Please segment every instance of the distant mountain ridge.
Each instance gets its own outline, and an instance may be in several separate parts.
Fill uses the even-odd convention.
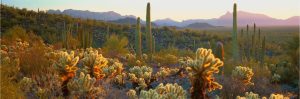
[[[103,12],[95,12],[79,10],[67,9],[63,11],[55,10],[48,10],[47,13],[58,14],[64,14],[69,15],[73,17],[80,18],[87,18],[107,21],[122,24],[135,24],[136,22],[136,16],[132,15],[122,15],[113,11]],[[248,24],[252,24],[255,23],[260,26],[299,26],[300,16],[294,16],[287,19],[278,19],[262,14],[252,13],[244,11],[238,11],[237,15],[238,17],[238,25],[240,26],[244,26]],[[154,24],[158,26],[169,26],[184,27],[188,27],[192,25],[197,25],[197,24],[194,23],[198,23],[198,26],[200,26],[199,23],[200,23],[205,27],[207,27],[203,25],[207,25],[208,27],[213,26],[228,26],[228,27],[232,26],[232,12],[228,12],[223,15],[217,18],[205,19],[190,19],[179,22],[171,19],[169,18],[164,19],[160,19],[153,21]],[[145,21],[141,20],[141,22],[143,25]],[[199,28],[203,28],[204,27],[199,27]]]
[[[85,11],[81,10],[79,10],[67,9],[63,11],[57,10],[48,10],[47,13],[54,14],[64,14],[69,15],[76,18],[84,18],[84,19],[86,18],[100,20],[109,21],[116,20],[124,18],[136,18],[135,16],[131,15],[127,15],[123,16],[120,14],[113,11],[103,12],[93,12],[86,10]]]

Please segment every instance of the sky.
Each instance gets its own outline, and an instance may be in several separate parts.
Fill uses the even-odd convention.
[[[12,6],[21,8],[25,8],[38,11],[36,9],[45,10],[52,9],[57,10],[72,9],[83,10],[87,10],[95,12],[99,12],[114,11],[123,15],[134,15],[140,17],[145,21],[146,12],[146,8],[147,2],[151,2],[151,16],[152,20],[170,18],[174,20],[179,21],[190,19],[204,19],[217,18],[229,11],[232,12],[234,2],[237,2],[238,10],[256,13],[264,14],[275,18],[282,19],[286,19],[293,16],[300,16],[300,0],[2,0],[2,3]]]

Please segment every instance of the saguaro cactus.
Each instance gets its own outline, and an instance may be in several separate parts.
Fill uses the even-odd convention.
[[[148,54],[152,54],[153,50],[152,52],[152,38],[151,23],[151,17],[150,13],[151,15],[150,10],[150,3],[147,4],[146,20],[146,41],[147,45],[148,49],[147,47]]]
[[[265,37],[264,35],[262,42],[262,46],[260,56],[260,61],[261,65],[260,63],[261,67],[264,63],[265,49]]]
[[[237,7],[236,3],[234,3],[233,14],[233,24],[232,39],[232,52],[233,50],[232,54],[233,52],[233,58],[236,60],[234,61],[238,61],[239,57],[239,50],[237,40]]]
[[[136,36],[135,41],[136,53],[136,57],[139,59],[141,59],[142,52],[141,47],[142,49],[142,41],[141,37],[140,24],[140,19],[138,16],[136,26]]]
[[[152,46],[153,44],[152,48],[153,52],[151,53],[155,53],[156,46],[155,48],[156,44],[155,46],[155,37],[153,35],[152,40]]]

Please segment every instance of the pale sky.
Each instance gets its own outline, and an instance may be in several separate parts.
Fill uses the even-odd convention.
[[[224,14],[228,11],[232,12],[234,0],[1,0],[5,4],[21,8],[25,8],[35,10],[39,9],[44,10],[53,9],[57,9],[61,10],[68,9],[87,10],[95,12],[99,12],[114,11],[123,15],[134,15],[140,17],[145,20],[147,2],[151,2],[151,14],[152,20],[170,18],[175,20],[180,21],[188,19],[204,19],[217,18]],[[288,18],[292,16],[300,16],[300,0],[237,0],[238,10],[246,11],[248,12],[264,14],[272,17],[280,19],[284,19]]]

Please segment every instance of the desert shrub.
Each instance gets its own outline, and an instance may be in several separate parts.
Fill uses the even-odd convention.
[[[2,99],[10,98],[19,99],[24,98],[25,94],[20,88],[19,84],[16,81],[16,77],[19,71],[19,64],[18,59],[14,59],[7,57],[1,57],[0,72],[1,79],[0,80],[0,91],[1,95],[0,95]]]
[[[160,63],[162,65],[173,65],[177,63],[178,61],[176,60],[178,60],[177,56],[170,54],[162,54],[164,55],[160,54],[158,54],[154,56],[153,59],[155,63]]]
[[[294,86],[296,86],[299,84],[297,83],[299,80],[299,75],[297,75],[299,72],[298,68],[292,64],[288,62],[284,61],[283,61],[281,62],[280,62],[276,64],[268,64],[267,66],[271,72],[273,76],[275,74],[276,74],[280,76],[280,80],[277,82],[282,83],[286,83],[290,84]]]
[[[19,26],[13,26],[13,27],[9,29],[4,33],[2,38],[7,39],[7,41],[11,41],[9,42],[14,41],[18,39],[21,39],[28,42],[29,40],[29,36],[24,28],[23,28]]]
[[[109,57],[120,57],[125,55],[130,52],[128,50],[127,48],[126,48],[128,44],[128,39],[125,37],[121,37],[117,35],[113,34],[115,35],[111,35],[104,44],[103,48],[104,56]]]

